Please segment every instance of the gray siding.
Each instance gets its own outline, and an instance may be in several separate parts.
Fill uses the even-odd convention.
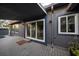
[[[46,39],[48,44],[51,44],[52,40],[51,42],[52,36],[51,38],[52,32],[51,34],[52,29],[51,25],[52,26],[51,20],[52,22],[52,19],[51,12],[48,12],[47,16],[45,20],[46,20],[46,24],[45,22],[46,26],[46,30],[45,28],[46,32],[46,35],[45,33],[46,37],[45,36]]]
[[[52,32],[53,36],[52,37],[52,41],[54,45],[60,45],[58,46],[68,47],[69,43],[73,41],[74,40],[78,39],[79,37],[79,36],[70,34],[58,34],[58,17],[65,14],[68,14],[68,12],[66,12],[66,8],[61,8],[63,9],[55,10],[52,14]]]
[[[19,27],[18,32],[14,32],[16,31],[12,29],[12,25],[11,24],[11,28],[10,32],[11,30],[10,35],[13,36],[19,36],[24,37],[24,26],[21,22],[21,24],[19,24]]]

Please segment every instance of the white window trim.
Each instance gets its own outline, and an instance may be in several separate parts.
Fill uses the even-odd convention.
[[[31,22],[26,22],[26,24],[27,24],[31,23],[36,22],[36,23],[37,24],[37,21],[43,21],[43,40],[37,39],[37,35],[36,34],[36,38],[32,38],[31,36],[29,37],[27,37],[27,26],[26,28],[25,37],[29,39],[36,40],[36,41],[45,42],[45,19],[39,19],[41,20],[29,21]],[[37,32],[37,30],[36,28],[36,32]],[[36,25],[36,27],[38,26]],[[30,35],[31,35],[31,34],[30,33]]]
[[[71,15],[67,15],[58,17],[58,34],[78,34],[78,14],[69,14]],[[65,17],[72,16],[75,15],[75,32],[61,32],[60,28],[61,30],[61,27],[60,24],[61,26],[60,22],[60,18]],[[67,27],[66,30],[68,31]]]

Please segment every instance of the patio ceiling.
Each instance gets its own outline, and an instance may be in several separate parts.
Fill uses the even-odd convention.
[[[45,11],[41,5],[36,3],[0,3],[0,19],[4,19],[13,20],[28,21],[33,20],[40,19],[46,16],[46,12]]]

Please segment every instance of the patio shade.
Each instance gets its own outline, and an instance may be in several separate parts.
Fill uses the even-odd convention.
[[[46,12],[45,11],[40,4],[34,3],[0,3],[0,19],[16,20],[25,21],[30,21],[43,18],[46,16]]]

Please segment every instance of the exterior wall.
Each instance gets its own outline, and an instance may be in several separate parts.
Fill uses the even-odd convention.
[[[51,30],[52,32],[52,25],[51,20],[52,22],[52,18],[51,14],[53,13],[49,12],[48,11],[47,16],[45,20],[46,20],[45,26],[46,24],[46,30],[45,28],[46,32],[46,35],[45,33],[46,37],[45,36],[47,43],[47,44],[51,44],[52,40],[51,41],[52,37],[51,34],[52,36]]]
[[[79,37],[78,35],[66,34],[58,34],[58,17],[63,15],[66,14],[70,13],[71,12],[66,12],[66,8],[61,8],[63,9],[55,10],[52,14],[52,32],[51,30],[52,36],[52,41],[54,45],[56,45],[64,47],[68,47],[69,43],[73,41],[74,40],[78,39]]]
[[[13,36],[19,36],[24,37],[24,24],[20,23],[22,24],[19,24],[19,27],[18,32],[14,32],[16,31],[12,29],[12,24],[11,26],[10,35]]]

